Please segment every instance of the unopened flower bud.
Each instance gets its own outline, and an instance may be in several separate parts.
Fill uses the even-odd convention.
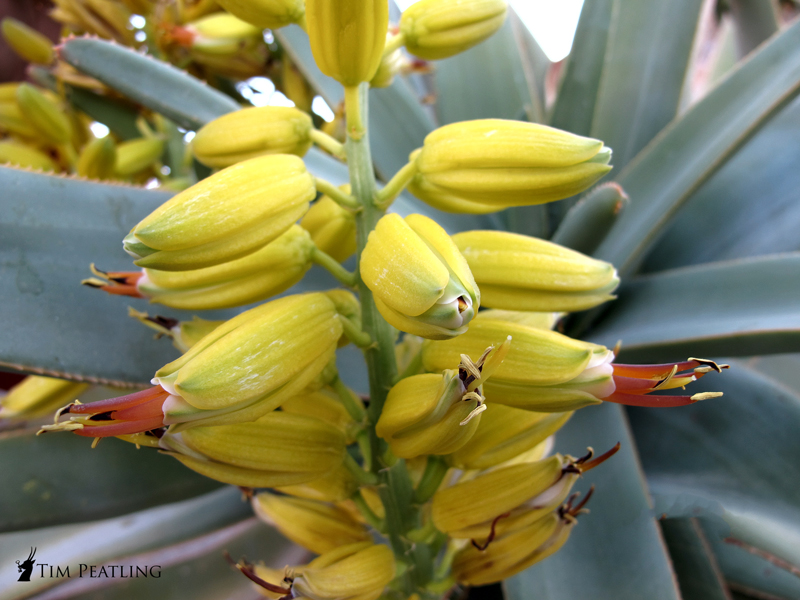
[[[448,463],[455,467],[466,470],[487,469],[509,460],[536,447],[563,426],[571,416],[572,412],[560,413],[540,413],[518,409],[494,403],[490,410],[486,411],[469,443],[447,457]]]
[[[401,50],[399,49],[384,54],[376,73],[370,81],[370,86],[376,88],[383,88],[391,85],[395,77],[407,62]],[[387,41],[393,37],[393,34],[387,32]]]
[[[258,493],[252,500],[253,511],[264,521],[275,527],[287,538],[305,548],[318,554],[322,554],[348,544],[370,541],[369,531],[345,509],[331,504],[310,500],[266,493]]]
[[[9,46],[21,57],[27,61],[35,64],[48,65],[52,63],[54,58],[53,44],[47,37],[22,22],[10,17],[2,19],[2,34]]]
[[[45,171],[56,171],[57,168],[54,162],[45,154],[25,144],[11,140],[0,140],[0,164],[14,165],[25,168],[38,169]]]
[[[324,388],[316,391],[307,391],[291,398],[281,405],[281,410],[288,413],[310,416],[320,419],[340,429],[346,436],[349,442],[353,442],[356,426],[355,422],[334,392]]]
[[[5,397],[0,398],[0,418],[19,419],[35,418],[49,414],[68,403],[74,400],[89,388],[89,384],[48,377],[30,375],[11,389]]]
[[[493,308],[529,311],[571,312],[589,309],[614,298],[612,294],[620,282],[615,269],[610,263],[597,260],[550,242],[519,234],[497,231],[468,231],[454,235],[453,240],[467,261],[481,292],[482,304]]]
[[[100,180],[108,179],[115,173],[116,157],[116,148],[113,139],[109,136],[93,140],[87,144],[82,150],[79,156],[77,167],[78,174],[83,177]]]
[[[261,29],[227,12],[218,12],[204,16],[199,19],[186,23],[185,28],[196,34],[195,44],[204,50],[214,51],[214,42],[238,44],[252,38],[260,38],[262,34]]]
[[[456,3],[445,0],[422,0],[411,6],[403,12],[400,23],[400,32],[403,36],[406,48],[413,55],[428,60],[443,59],[460,53],[476,45],[492,35],[501,27],[506,17],[507,3],[503,0],[462,0]]]
[[[304,14],[304,0],[217,0],[218,4],[230,13],[243,20],[260,28],[276,29],[300,21]]]
[[[136,285],[139,293],[153,302],[180,309],[196,310],[220,309],[246,305],[260,301],[283,292],[299,282],[310,267],[313,245],[308,232],[294,224],[288,231],[262,248],[244,257],[218,265],[190,271],[164,271],[153,269],[146,269]]]
[[[164,141],[157,138],[137,138],[119,144],[116,149],[116,159],[114,171],[118,175],[122,177],[129,177],[137,174],[144,170],[153,166],[156,162],[160,160],[164,150]]]
[[[277,587],[289,585],[286,596],[311,600],[375,600],[382,594],[385,587],[394,579],[396,570],[394,555],[387,546],[366,541],[339,547],[323,554],[306,565],[287,568],[286,574],[262,567],[256,567],[255,572],[260,578]]]
[[[139,223],[124,240],[125,249],[137,259],[135,265],[169,271],[199,269],[230,261],[254,252],[286,231],[305,213],[316,192],[312,178],[300,158],[290,155],[269,155],[248,160],[229,167],[203,180],[172,198]]]
[[[344,437],[338,429],[316,418],[274,411],[263,416],[256,422],[193,428],[179,433],[167,432],[158,442],[162,449],[196,472],[224,483],[252,488],[299,484],[319,477],[342,463],[346,449]]]
[[[362,82],[371,80],[375,75],[382,59],[388,26],[388,2],[384,0],[306,0],[307,27],[314,59],[322,72],[338,81],[346,87],[353,87]]]
[[[301,498],[329,502],[339,502],[349,499],[359,488],[359,483],[349,469],[345,465],[340,465],[318,478],[305,483],[289,486],[280,486],[275,489],[282,493]]]
[[[312,144],[310,135],[313,125],[309,115],[293,107],[264,106],[247,108],[224,115],[202,127],[192,141],[192,149],[197,159],[202,163],[215,168],[227,167],[248,159],[267,154],[292,154],[303,157]]]
[[[13,88],[14,96],[9,100],[0,101],[0,131],[11,133],[26,138],[38,138],[39,135],[34,127],[30,123],[20,109],[16,99],[16,92],[20,84]]]
[[[430,339],[446,339],[463,334],[480,306],[480,294],[465,260],[444,230],[432,220],[421,215],[413,214],[404,219],[396,214],[388,214],[381,218],[376,227],[370,234],[361,258],[360,269],[362,279],[373,293],[378,310],[389,323],[399,330]],[[457,358],[436,371],[442,371],[459,362]],[[471,354],[478,357],[492,343]]]
[[[342,207],[330,197],[324,195],[313,204],[299,224],[310,233],[312,239],[318,248],[339,262],[343,262],[356,252],[356,227],[354,214]],[[340,187],[345,193],[350,194],[350,185],[345,185]]]
[[[69,142],[72,136],[72,128],[68,118],[56,102],[34,86],[27,84],[21,84],[17,90],[17,104],[27,120],[39,134],[52,143],[61,144]]]
[[[487,119],[455,123],[441,127],[427,136],[422,148],[411,155],[417,166],[417,174],[409,185],[409,190],[420,199],[441,210],[478,214],[501,210],[508,207],[540,204],[569,197],[586,189],[609,171],[610,149],[604,148],[601,141],[579,136],[543,125],[510,120]]]

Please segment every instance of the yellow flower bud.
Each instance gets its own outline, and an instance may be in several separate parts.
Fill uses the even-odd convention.
[[[321,71],[347,87],[353,87],[362,82],[371,80],[376,74],[383,54],[388,26],[388,2],[384,0],[306,0],[306,14],[307,28],[314,58]]]
[[[195,310],[220,309],[246,305],[260,301],[283,292],[299,282],[310,267],[313,244],[308,232],[294,224],[287,232],[255,252],[244,257],[218,265],[190,271],[164,271],[153,269],[146,269],[136,285],[139,293],[153,302],[180,309]]]
[[[57,168],[54,162],[45,154],[25,144],[11,140],[0,140],[0,164],[14,165],[25,168],[38,169],[45,171],[56,171]]]
[[[301,484],[290,486],[282,486],[276,487],[277,491],[293,496],[306,499],[330,502],[338,502],[346,500],[351,497],[359,487],[359,483],[351,472],[344,465],[340,465],[317,479]]]
[[[215,168],[227,167],[248,159],[267,154],[292,154],[303,157],[312,144],[310,134],[313,126],[310,116],[293,107],[264,106],[249,108],[229,113],[209,123],[200,129],[192,142],[192,149],[197,159],[202,163]]]
[[[36,418],[49,414],[61,407],[74,400],[89,388],[89,384],[47,377],[33,376],[27,377],[11,389],[6,396],[0,399],[0,419],[23,419]]]
[[[342,463],[346,449],[344,437],[338,429],[317,419],[274,411],[262,417],[256,422],[193,428],[179,433],[167,432],[159,442],[161,448],[196,472],[222,482],[245,487],[271,487],[296,484],[314,480]]]
[[[453,537],[472,537],[473,533],[469,528],[490,526],[493,520],[503,514],[517,508],[548,490],[562,478],[563,457],[557,455],[535,462],[518,464],[497,469],[481,475],[473,479],[440,489],[434,495],[432,505],[432,519],[438,529]]]
[[[268,524],[274,526],[288,539],[313,552],[321,554],[345,545],[371,540],[368,530],[346,510],[331,504],[268,493],[259,493],[253,498],[252,505],[256,515]]]
[[[63,144],[69,142],[72,136],[72,128],[68,118],[60,106],[47,95],[30,84],[21,84],[17,90],[17,104],[28,122],[33,126],[36,132],[52,143]]]
[[[540,204],[569,197],[586,189],[609,171],[610,150],[604,147],[601,141],[583,137],[539,124],[497,119],[487,119],[455,123],[441,127],[427,136],[422,149],[412,153],[411,158],[417,165],[417,174],[408,186],[413,194],[434,207],[451,212],[484,213],[496,211],[512,206]]]
[[[534,312],[494,309],[490,309],[480,313],[481,320],[495,320],[518,323],[531,327],[540,329],[549,330],[553,329],[559,317],[559,313],[543,312]]]
[[[457,554],[453,564],[453,575],[461,584],[478,586],[499,582],[520,572],[557,551],[565,543],[571,527],[565,524],[557,513],[553,512],[523,528],[501,536],[495,539],[482,551],[471,545],[466,546]]]
[[[281,405],[281,410],[288,413],[310,416],[320,419],[336,427],[345,434],[349,443],[354,440],[355,422],[335,393],[327,389],[322,389],[311,392],[307,391],[288,400]]]
[[[325,195],[313,204],[299,224],[310,233],[312,239],[318,248],[339,262],[343,262],[355,253],[357,247],[356,242],[356,227],[354,214],[342,207],[330,197]],[[350,194],[350,185],[339,186],[345,193]]]
[[[278,237],[292,226],[306,211],[316,192],[312,178],[299,157],[288,155],[271,155],[251,159],[220,171],[173,197],[138,224],[124,240],[125,249],[137,259],[135,265],[163,270],[187,270],[204,268],[246,256]]]
[[[276,29],[300,21],[304,14],[304,0],[217,0],[218,4],[230,13],[243,20],[260,28]]]
[[[7,101],[0,102],[0,130],[2,130],[26,138],[34,138],[38,137],[37,131],[29,122],[20,109],[14,97]],[[19,85],[14,88],[15,97]]]
[[[22,22],[10,17],[2,19],[2,34],[9,46],[21,57],[27,61],[37,64],[48,65],[54,61],[54,54],[52,42],[45,36]]]
[[[455,467],[466,470],[485,469],[492,467],[511,459],[537,446],[562,427],[571,416],[571,412],[550,414],[527,411],[493,403],[492,408],[483,415],[475,433],[467,444],[447,457],[448,463]]]
[[[463,334],[480,306],[480,294],[467,264],[446,232],[432,220],[421,215],[413,214],[404,219],[396,214],[388,214],[381,218],[376,227],[369,235],[368,242],[361,256],[360,269],[362,280],[373,293],[378,310],[389,323],[399,330],[430,339],[446,339]],[[473,354],[478,357],[489,344]],[[437,372],[459,362],[455,360]]]
[[[334,550],[327,552],[303,567],[297,567],[293,569],[295,576],[291,586],[293,597],[300,597],[312,600],[377,600],[385,588],[394,578],[396,569],[393,553],[386,545],[369,542],[363,542],[340,547]]]
[[[376,88],[383,88],[391,85],[395,76],[403,67],[406,63],[406,59],[399,49],[384,54],[376,73],[370,81],[370,86]],[[387,41],[391,39],[393,35],[387,32]]]
[[[122,177],[127,177],[132,176],[154,165],[162,156],[164,149],[164,141],[156,138],[139,138],[124,142],[118,145],[116,151],[116,161],[114,170],[116,174]]]
[[[77,167],[78,174],[83,177],[100,180],[109,179],[114,174],[116,161],[116,148],[114,142],[109,135],[105,137],[93,140],[87,144],[82,150],[79,156]]]
[[[438,371],[453,363],[462,353],[471,354],[511,336],[511,346],[507,357],[484,387],[484,392],[488,401],[539,412],[565,412],[600,402],[599,398],[607,396],[614,391],[611,362],[613,354],[605,347],[572,339],[559,333],[519,323],[493,319],[490,310],[485,318],[482,312],[472,323],[468,332],[456,339],[438,342],[426,342],[423,348],[423,363],[427,371]]]
[[[454,235],[453,240],[467,261],[480,290],[483,305],[495,308],[528,311],[554,311],[569,312],[589,309],[614,298],[612,294],[620,282],[615,269],[610,263],[597,260],[550,242],[519,234],[497,231],[468,231]]]
[[[404,38],[406,48],[411,54],[427,60],[443,59],[462,52],[476,45],[492,35],[501,27],[506,17],[507,3],[503,0],[462,0],[456,3],[446,0],[421,0],[404,11],[400,23],[400,31]]]

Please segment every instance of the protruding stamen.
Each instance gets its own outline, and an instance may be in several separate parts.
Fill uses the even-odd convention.
[[[507,512],[500,515],[493,520],[491,524],[490,533],[485,543],[481,545],[477,543],[473,538],[471,541],[472,545],[477,549],[482,552],[486,550],[490,544],[496,537],[496,527],[499,520],[510,516],[511,512]]]
[[[575,462],[582,474],[598,466],[616,454],[621,449],[621,443],[617,442],[611,449],[599,456],[590,460],[581,463]]]
[[[239,562],[235,562],[227,551],[224,551],[224,556],[227,561],[249,579],[261,587],[271,592],[278,594],[284,594],[284,596],[291,598],[291,589],[284,588],[270,583],[260,578],[255,572],[254,567],[243,559]]]

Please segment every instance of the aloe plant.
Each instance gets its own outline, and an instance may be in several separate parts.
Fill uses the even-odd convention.
[[[687,599],[800,597],[800,473],[796,464],[800,423],[799,334],[800,255],[796,237],[797,95],[800,91],[800,22],[779,27],[770,0],[731,1],[739,59],[719,81],[692,96],[685,86],[697,73],[698,54],[692,52],[707,17],[699,0],[586,0],[572,50],[552,106],[544,93],[549,62],[513,12],[493,37],[460,55],[437,62],[431,73],[398,75],[388,87],[370,89],[368,129],[375,171],[385,185],[434,128],[469,119],[502,118],[544,123],[602,140],[615,151],[609,183],[572,199],[475,216],[439,212],[404,192],[392,205],[394,213],[429,215],[451,234],[470,229],[504,229],[555,241],[616,265],[623,281],[615,301],[560,321],[569,335],[612,347],[621,340],[619,355],[625,363],[670,362],[701,354],[733,364],[723,377],[695,384],[699,391],[721,390],[725,397],[675,409],[625,408],[609,403],[583,408],[557,433],[556,451],[621,446],[620,452],[575,488],[596,487],[590,510],[561,551],[502,584],[505,598]],[[131,267],[118,242],[177,189],[208,176],[208,170],[184,160],[184,134],[241,107],[232,82],[240,75],[201,54],[187,55],[150,44],[151,57],[103,39],[77,36],[60,45],[58,66],[32,71],[38,84],[58,91],[51,100],[107,125],[118,142],[137,137],[160,141],[159,154],[122,184],[0,166],[4,276],[0,282],[7,331],[0,342],[0,365],[9,370],[121,388],[139,387],[178,352],[125,313],[128,304],[144,310],[141,300],[104,296],[80,285],[93,261],[114,272]],[[33,437],[37,423],[0,432],[2,598],[23,598],[50,593],[60,598],[223,597],[251,593],[250,583],[221,559],[224,550],[278,567],[304,562],[304,552],[255,519],[237,490],[196,474],[169,458],[110,439],[92,451],[86,440],[56,435]],[[274,41],[255,50],[283,58],[302,74],[302,84],[336,110],[344,99],[343,88],[317,68],[306,33],[293,25],[273,31]],[[160,564],[160,579],[34,579],[18,584],[14,560],[22,558],[35,546],[40,564]],[[314,148],[304,156],[309,172],[335,186],[348,182],[347,165]],[[363,395],[370,387],[358,349],[341,348],[337,365],[345,383]],[[338,284],[328,272],[316,266],[290,292],[327,290]],[[64,145],[48,142],[58,170],[76,172],[79,162]],[[105,34],[73,24],[70,28],[138,46],[125,32]],[[148,1],[111,3],[126,12],[151,10]],[[194,313],[158,308],[165,317],[189,322]],[[203,318],[227,319],[235,310],[204,312]],[[137,185],[157,175],[162,183],[154,190]],[[292,96],[275,66],[269,74]],[[77,74],[102,84],[87,90]],[[155,32],[156,13],[151,13],[145,30]],[[170,166],[169,178],[157,167]]]

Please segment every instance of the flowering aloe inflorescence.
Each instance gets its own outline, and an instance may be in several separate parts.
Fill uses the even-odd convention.
[[[292,540],[321,556],[304,565],[277,569],[235,563],[269,597],[378,599],[390,588],[403,597],[432,598],[456,586],[498,582],[551,555],[565,543],[591,493],[579,501],[570,491],[578,478],[619,451],[619,444],[598,457],[551,454],[553,435],[578,409],[604,401],[643,406],[679,406],[719,394],[664,395],[725,366],[698,358],[662,365],[620,365],[612,350],[552,330],[562,314],[592,308],[612,299],[620,280],[614,266],[553,243],[518,234],[489,231],[450,233],[426,215],[385,213],[404,188],[431,206],[452,212],[483,213],[564,199],[588,188],[610,170],[611,151],[600,141],[536,124],[494,119],[450,124],[433,131],[400,171],[378,191],[368,145],[366,92],[402,47],[420,58],[437,59],[459,53],[491,35],[503,22],[507,7],[502,0],[421,0],[390,32],[387,0],[224,0],[219,4],[250,25],[220,15],[171,32],[198,53],[227,50],[227,40],[248,38],[254,28],[299,24],[307,29],[319,69],[344,85],[347,139],[344,145],[314,127],[311,117],[298,108],[252,107],[222,117],[200,129],[192,147],[197,160],[220,170],[172,198],[130,230],[123,245],[141,271],[95,273],[83,283],[109,292],[191,310],[239,307],[266,301],[226,321],[177,321],[132,311],[143,323],[172,338],[184,355],[155,372],[150,389],[99,402],[66,404],[42,431],[69,431],[92,438],[114,436],[159,450],[205,476],[246,488],[268,488],[251,497],[256,513]],[[350,341],[363,350],[369,375],[369,398],[365,401],[339,379],[335,350]],[[314,143],[348,164],[350,185],[338,186],[311,173],[301,159]],[[273,298],[299,282],[315,262],[348,288]],[[67,139],[44,99],[29,97],[25,105],[35,107],[53,140]],[[85,164],[107,170],[109,149],[98,144]],[[357,270],[353,273],[340,263],[355,253]],[[8,411],[24,405],[13,395]]]

